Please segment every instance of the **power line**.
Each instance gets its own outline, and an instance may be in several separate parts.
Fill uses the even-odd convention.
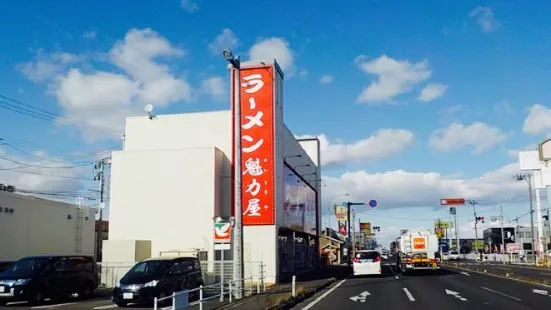
[[[0,100],[0,108],[2,108],[13,112],[19,114],[46,121],[52,122],[52,121],[66,125],[82,129],[95,130],[99,130],[117,135],[121,135],[111,131],[113,130],[106,127],[93,125],[66,117],[22,102],[4,95],[0,94],[0,98],[5,100]]]
[[[9,170],[10,173],[28,174],[33,175],[37,175],[50,177],[54,178],[67,179],[77,180],[88,181],[94,181],[94,179],[90,178],[75,177],[69,176],[56,175],[50,174],[39,173],[37,172],[14,170],[16,169],[12,170]]]
[[[14,160],[4,156],[0,156],[0,159],[16,164],[17,164],[23,167],[33,168],[50,169],[73,169],[91,165],[93,164],[93,162],[89,162],[75,165],[61,166],[46,166],[38,164],[29,164]],[[1,168],[0,170],[2,170],[6,169],[6,168]],[[8,169],[12,170],[8,167],[7,169]]]

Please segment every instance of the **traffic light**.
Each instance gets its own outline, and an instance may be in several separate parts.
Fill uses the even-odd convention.
[[[545,215],[544,214],[543,218],[545,221],[549,221],[549,216]]]
[[[479,222],[485,223],[485,217],[477,217],[475,218],[476,222],[481,221]]]

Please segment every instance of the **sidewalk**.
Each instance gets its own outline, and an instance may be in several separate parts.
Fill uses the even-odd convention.
[[[296,292],[298,296],[309,296],[329,285],[339,279],[345,278],[352,272],[349,266],[329,266],[308,273],[297,276],[296,287]],[[264,293],[253,296],[245,300],[224,306],[218,309],[260,310],[271,309],[282,303],[291,300],[292,285],[289,281],[285,283],[280,283],[275,285]]]

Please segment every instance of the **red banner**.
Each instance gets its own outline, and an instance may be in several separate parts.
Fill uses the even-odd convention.
[[[275,206],[274,199],[275,195],[274,130],[273,70],[271,66],[257,68],[241,69],[241,144],[242,156],[241,160],[242,174],[242,208],[244,225],[275,225]]]

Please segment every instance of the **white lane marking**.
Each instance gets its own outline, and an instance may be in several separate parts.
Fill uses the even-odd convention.
[[[410,301],[413,301],[411,302],[415,301],[415,299],[411,293],[407,288],[403,288],[403,290]]]
[[[445,291],[447,295],[451,295],[458,299],[462,301],[467,301],[467,299],[461,296],[460,293],[456,292],[451,290],[445,289]]]
[[[93,308],[95,310],[102,310],[115,308],[119,307],[115,304],[108,304],[110,305],[106,305]]]
[[[532,292],[538,294],[545,296],[549,296],[549,292],[545,290],[535,289],[533,289]]]
[[[390,264],[386,265],[388,266],[392,273],[395,277],[395,279],[399,280],[400,279],[394,270],[392,265]]]
[[[326,297],[344,283],[347,279],[343,279],[330,289],[323,294],[307,305],[303,308],[302,309],[302,310],[306,310],[310,309],[316,304]]]
[[[6,304],[7,306],[11,306],[24,304],[28,303],[25,301],[20,301],[16,302],[11,302]]]
[[[395,279],[401,279],[396,275],[395,275]]]
[[[47,305],[31,307],[31,309],[47,309],[61,307],[71,305],[78,304],[77,302],[73,302],[71,303],[55,304],[51,305]]]
[[[466,272],[462,272],[460,273],[466,276],[470,276],[470,274]]]
[[[540,272],[540,274],[545,275],[551,275],[551,273],[545,272]]]
[[[484,287],[480,287],[483,289],[490,292],[506,297],[517,301],[521,301],[523,299],[517,298],[517,297],[506,294],[492,289]]]

